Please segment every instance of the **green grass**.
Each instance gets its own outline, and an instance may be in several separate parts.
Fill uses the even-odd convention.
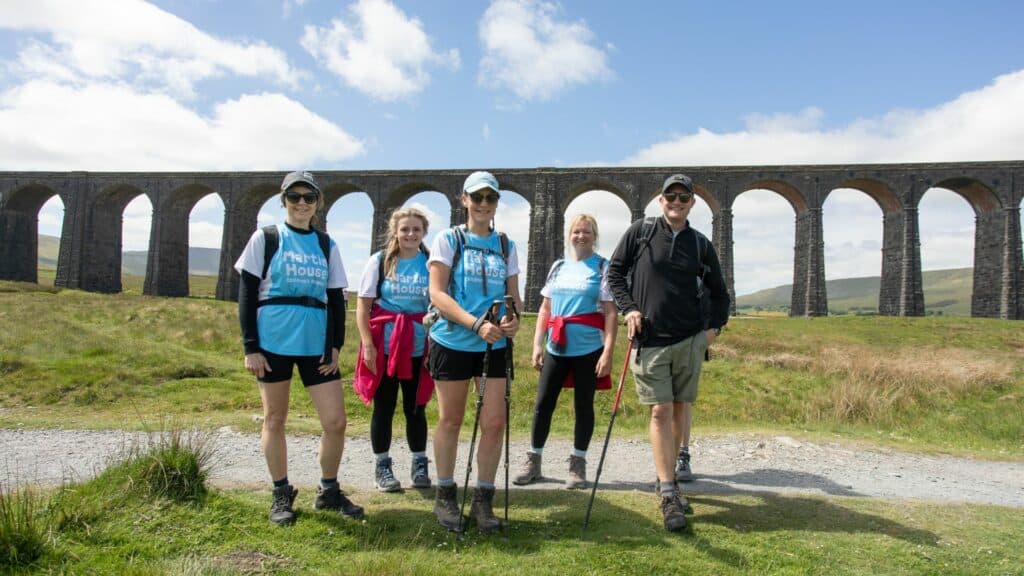
[[[434,574],[514,574],[920,574],[1019,574],[1024,561],[1018,538],[1024,531],[1024,517],[1017,510],[986,506],[899,504],[853,498],[824,498],[753,493],[693,497],[696,510],[691,531],[673,535],[662,530],[655,495],[633,491],[600,492],[587,535],[580,534],[588,493],[561,490],[513,492],[510,513],[512,532],[508,542],[499,536],[483,537],[471,530],[461,542],[437,526],[431,511],[431,492],[388,495],[357,491],[352,497],[368,509],[367,519],[358,523],[333,514],[312,512],[312,495],[304,490],[297,501],[298,523],[285,529],[267,523],[269,491],[211,491],[198,502],[183,504],[160,498],[141,498],[122,491],[119,480],[129,477],[117,466],[110,475],[56,491],[49,509],[50,545],[30,568],[15,568],[10,573],[225,574],[255,573]]]
[[[41,507],[41,498],[33,489],[27,488],[16,489],[0,484],[0,568],[29,565],[36,561],[45,551],[46,547],[43,530],[38,513]]]
[[[204,298],[214,298],[216,294],[217,276],[190,274],[189,279],[189,291],[191,297]],[[122,276],[122,290],[124,294],[130,294],[139,295],[143,293],[145,279],[144,275],[134,275],[123,271]],[[40,267],[38,271],[38,281],[40,286],[49,287],[54,286],[56,268],[46,268]]]
[[[705,364],[695,425],[697,435],[723,431],[764,430],[801,436],[863,440],[921,450],[1009,458],[1024,457],[1024,333],[1019,322],[964,318],[829,317],[814,318],[734,318],[713,351],[713,361]],[[228,424],[244,432],[259,429],[253,417],[263,412],[253,379],[242,367],[236,304],[206,299],[164,299],[130,294],[102,295],[6,282],[0,286],[0,408],[0,426],[111,428],[138,427],[173,414],[179,421],[209,429]],[[538,374],[528,366],[534,318],[525,315],[516,348],[517,377],[513,387],[512,431],[519,438],[528,434]],[[341,360],[351,434],[366,435],[370,412],[350,389],[357,334],[349,314],[348,341]],[[647,410],[636,403],[632,377],[628,377],[615,436],[647,437]],[[288,428],[294,432],[317,432],[320,426],[305,391],[293,384]],[[560,400],[552,430],[555,437],[571,437],[573,417],[570,398]],[[599,423],[606,420],[614,394],[598,394]],[[619,342],[614,372],[617,377],[625,344]],[[436,402],[427,407],[429,422],[436,422]]]

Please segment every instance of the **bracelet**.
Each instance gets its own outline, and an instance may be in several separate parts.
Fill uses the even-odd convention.
[[[485,316],[480,316],[482,317],[477,318],[473,324],[471,330],[476,334],[478,334],[481,327],[487,320]]]

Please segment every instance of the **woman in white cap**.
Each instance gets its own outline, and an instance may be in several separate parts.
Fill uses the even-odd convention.
[[[506,339],[514,337],[519,327],[518,317],[501,307],[495,318],[488,315],[493,303],[510,294],[518,310],[521,306],[518,284],[519,265],[515,244],[492,226],[500,196],[498,180],[489,172],[473,172],[465,181],[461,202],[467,213],[467,223],[444,231],[434,239],[429,260],[431,300],[442,316],[430,329],[429,367],[438,392],[439,418],[434,437],[435,464],[438,486],[434,510],[440,524],[452,531],[462,526],[454,473],[459,434],[464,416],[471,382],[481,375],[487,365],[486,384],[480,416],[480,437],[477,455],[477,483],[470,514],[481,532],[488,533],[501,529],[501,524],[493,512],[494,480],[500,458],[505,420],[504,377],[506,373]],[[483,358],[491,350],[486,363]]]
[[[346,274],[338,247],[326,234],[313,228],[317,210],[324,206],[319,184],[310,172],[287,173],[282,183],[280,199],[286,210],[285,223],[256,229],[235,265],[240,274],[239,307],[245,353],[245,368],[257,377],[264,410],[261,441],[273,485],[273,498],[269,520],[278,525],[292,524],[295,519],[293,505],[298,491],[288,482],[285,425],[288,411],[290,383],[295,366],[312,400],[323,428],[319,456],[321,476],[313,509],[335,511],[346,517],[361,518],[364,510],[350,501],[340,489],[337,478],[344,445],[346,415],[338,365],[339,351],[344,342]]]

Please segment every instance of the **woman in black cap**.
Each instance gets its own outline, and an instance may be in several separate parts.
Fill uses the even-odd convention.
[[[274,524],[287,525],[295,522],[293,504],[298,491],[288,483],[285,426],[288,410],[290,382],[296,366],[315,407],[323,429],[319,457],[322,474],[313,509],[336,511],[347,517],[362,518],[364,510],[350,501],[340,489],[337,476],[344,446],[346,419],[343,393],[338,368],[338,355],[344,341],[346,275],[338,247],[326,234],[312,227],[324,203],[316,178],[310,172],[292,172],[285,176],[281,186],[281,201],[287,212],[285,223],[256,229],[235,265],[240,274],[239,307],[243,336],[246,369],[257,377],[264,410],[261,442],[273,484],[273,500],[269,518]]]

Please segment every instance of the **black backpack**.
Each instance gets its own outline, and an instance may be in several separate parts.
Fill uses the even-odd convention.
[[[488,248],[484,248],[467,245],[464,226],[458,226],[454,228],[455,240],[455,249],[452,260],[452,272],[456,264],[461,259],[463,250],[470,250],[482,252],[485,254],[499,254]],[[500,254],[507,267],[508,263],[509,241],[507,235],[503,232],[498,232],[501,250]],[[483,273],[481,277],[484,295],[487,296],[486,266],[482,266]],[[451,288],[454,284],[454,274],[450,274],[449,293],[451,293]]]
[[[705,288],[706,276],[711,268],[706,259],[708,249],[711,243],[703,234],[695,229],[691,228],[695,236],[696,249],[699,255],[699,271],[696,279],[697,285],[697,298],[699,299],[703,328],[708,329],[710,325],[711,311],[710,295]],[[656,224],[659,217],[646,217],[642,223],[640,238],[641,246],[634,260],[638,261],[644,250],[648,249],[656,229]],[[627,288],[632,291],[632,280],[636,268],[635,264],[627,281]]]
[[[262,228],[265,242],[264,249],[264,263],[261,278],[266,278],[271,260],[278,249],[280,242],[280,238],[278,229],[276,225],[267,225]],[[317,229],[313,228],[318,238],[318,242],[326,260],[329,264],[330,256],[330,238],[328,234]]]
[[[384,269],[385,263],[385,258],[384,258],[383,250],[379,253],[378,268],[378,277],[376,285],[376,294],[375,299],[380,299],[382,287],[385,277]],[[428,259],[430,254],[429,250],[422,242],[419,247],[420,251],[427,255]]]

